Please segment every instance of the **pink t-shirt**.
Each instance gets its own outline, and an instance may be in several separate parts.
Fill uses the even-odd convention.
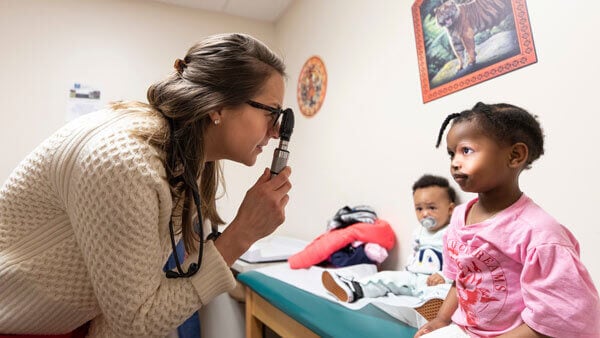
[[[600,309],[598,293],[587,270],[579,259],[579,244],[571,233],[537,205],[523,193],[518,201],[492,218],[480,223],[465,226],[466,213],[477,199],[456,207],[444,241],[444,275],[456,281],[459,305],[451,319],[473,336],[497,336],[520,326],[523,322],[540,333],[555,337],[600,337]]]

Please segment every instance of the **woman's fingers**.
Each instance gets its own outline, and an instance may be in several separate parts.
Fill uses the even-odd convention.
[[[259,177],[254,185],[255,186],[261,183],[263,183],[269,181],[270,174],[270,170],[267,168],[265,168],[262,175],[260,176]]]
[[[277,190],[282,186],[289,182],[289,177],[291,174],[291,168],[287,165],[281,172],[272,178],[271,179],[268,184],[275,190]]]
[[[289,195],[285,194],[281,201],[282,207],[284,207],[285,208],[289,200]]]
[[[277,189],[276,192],[281,194],[282,196],[287,195],[290,190],[291,190],[292,186],[292,184],[288,181]]]
[[[248,191],[241,207],[241,211],[255,218],[261,219],[267,223],[270,218],[274,218],[275,222],[282,222],[285,214],[284,209],[289,200],[288,192],[290,191],[292,186],[289,180],[291,168],[286,166],[280,173],[272,178],[270,178],[270,172],[267,167],[255,184]]]

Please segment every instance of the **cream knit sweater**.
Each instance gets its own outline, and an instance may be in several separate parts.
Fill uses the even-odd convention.
[[[155,127],[159,121],[133,114],[105,110],[82,117],[65,126],[35,149],[15,170],[0,189],[0,333],[56,334],[69,332],[92,319],[89,337],[165,336],[198,309],[217,295],[234,287],[235,281],[227,265],[210,240],[206,243],[201,270],[191,278],[167,279],[161,269],[171,251],[168,227],[172,203],[160,152],[138,138],[131,136],[129,130]],[[197,259],[197,255],[190,255],[186,265]]]

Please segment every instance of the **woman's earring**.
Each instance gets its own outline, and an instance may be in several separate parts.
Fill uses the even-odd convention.
[[[219,120],[221,119],[216,119],[213,121],[215,125],[219,125],[221,121]]]

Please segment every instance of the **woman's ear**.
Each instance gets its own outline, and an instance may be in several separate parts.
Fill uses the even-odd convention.
[[[209,113],[209,116],[213,124],[217,125],[220,124],[221,120],[221,112],[220,110],[218,111],[214,111]]]
[[[517,168],[521,167],[525,165],[528,159],[528,147],[525,143],[517,142],[511,146],[509,157],[509,167],[513,168]]]

